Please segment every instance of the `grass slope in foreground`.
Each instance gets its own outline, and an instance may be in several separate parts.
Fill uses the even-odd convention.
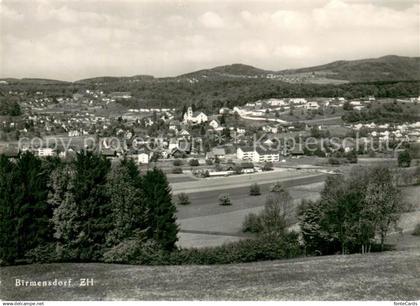
[[[178,300],[358,300],[420,300],[420,248],[409,251],[399,251],[362,255],[311,257],[288,260],[227,265],[205,266],[138,266],[107,264],[53,264],[7,267],[1,269],[0,298],[8,300]],[[49,288],[21,288],[13,286],[15,278],[31,280],[49,280],[57,278],[62,280],[72,278],[74,282],[80,278],[94,278],[95,283],[93,287]]]

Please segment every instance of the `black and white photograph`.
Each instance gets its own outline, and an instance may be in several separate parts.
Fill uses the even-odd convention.
[[[86,305],[86,301],[111,305],[195,302],[205,305],[215,301],[228,305],[269,301],[279,305],[361,305],[420,306],[420,0],[0,0],[0,305]]]

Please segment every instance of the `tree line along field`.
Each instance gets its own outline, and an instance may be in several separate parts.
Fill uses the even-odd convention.
[[[131,99],[120,101],[127,108],[149,107],[173,107],[181,109],[182,105],[190,105],[194,104],[199,108],[206,111],[214,111],[224,106],[231,108],[261,99],[276,97],[335,97],[358,98],[372,95],[379,98],[415,97],[420,95],[419,81],[383,81],[360,83],[351,83],[335,85],[327,84],[293,84],[275,80],[266,79],[220,78],[200,81],[194,84],[176,79],[148,79],[130,83],[123,79],[110,82],[94,83],[68,83],[64,82],[44,84],[16,81],[0,87],[0,95],[7,96],[8,91],[24,91],[29,95],[41,90],[45,96],[67,96],[71,97],[74,93],[88,89],[100,89],[107,93],[118,91],[129,91],[132,95]]]

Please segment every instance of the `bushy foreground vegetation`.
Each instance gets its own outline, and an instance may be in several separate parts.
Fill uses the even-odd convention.
[[[178,229],[175,216],[176,208],[172,202],[171,193],[166,177],[160,170],[154,169],[141,176],[134,162],[127,160],[112,166],[109,160],[89,152],[80,152],[74,160],[68,163],[57,159],[40,159],[29,153],[23,153],[15,163],[2,156],[0,158],[0,259],[2,264],[14,264],[22,262],[69,261],[100,261],[109,257],[113,250],[133,241],[151,244],[164,251],[171,252],[175,247]]]
[[[258,214],[251,213],[246,218],[243,224],[243,231],[259,235],[278,233],[284,235],[289,227],[298,221],[301,233],[303,251],[307,255],[345,254],[358,252],[365,253],[372,251],[381,251],[385,249],[385,239],[390,231],[397,228],[397,223],[402,213],[410,209],[409,205],[403,202],[400,191],[397,187],[397,179],[387,167],[376,167],[368,169],[358,168],[353,171],[348,178],[337,175],[329,177],[321,194],[320,200],[314,201],[303,200],[296,212],[291,198],[287,191],[279,185],[272,189],[267,198],[264,210]]]
[[[249,215],[244,224],[244,231],[251,233],[253,237],[221,246],[201,249],[176,249],[178,228],[175,215],[176,209],[166,177],[161,170],[153,169],[141,175],[133,161],[127,160],[112,165],[106,158],[89,152],[80,152],[73,161],[66,162],[56,158],[41,159],[30,153],[24,153],[14,162],[0,155],[0,264],[5,265],[36,262],[98,262],[144,264],[220,264],[289,258],[307,254],[319,254],[367,252],[378,246],[383,250],[385,238],[392,226],[396,224],[405,207],[389,169],[381,167],[363,171],[359,169],[346,179],[336,175],[328,179],[319,201],[306,201],[301,205],[299,216],[301,235],[290,230],[290,226],[296,222],[296,210],[291,197],[279,182],[271,188],[264,210],[260,214]],[[231,205],[229,196],[225,194],[220,197],[220,205]],[[181,205],[190,201],[182,195],[179,199]]]
[[[105,254],[104,261],[111,263],[123,263],[149,265],[176,265],[189,264],[200,265],[223,264],[251,262],[257,261],[268,260],[292,258],[302,255],[302,248],[299,242],[297,233],[292,232],[274,236],[268,235],[260,236],[254,239],[246,239],[214,247],[184,249],[178,249],[171,252],[167,252],[158,247],[155,243],[147,242],[143,243],[133,240],[124,242],[123,244]]]
[[[56,158],[41,159],[28,152],[22,154],[15,162],[0,155],[0,261],[2,265],[38,262],[98,262],[144,264],[217,264],[288,258],[302,254],[297,234],[285,232],[285,225],[271,228],[254,239],[247,239],[217,247],[201,249],[177,249],[175,245],[178,231],[175,215],[176,209],[166,177],[161,170],[153,169],[141,175],[133,161],[127,160],[113,165],[104,157],[88,152],[80,152],[73,161],[66,162]],[[189,201],[187,195],[181,195],[179,200],[184,204]],[[223,201],[230,204],[230,199],[227,194]]]
[[[418,223],[412,233],[412,235],[416,236],[420,236],[420,223]]]
[[[325,254],[342,253],[342,254],[359,252],[364,253],[374,250],[383,250],[386,237],[392,228],[395,228],[402,212],[410,208],[402,199],[400,190],[396,187],[396,183],[389,169],[384,167],[376,167],[370,169],[356,168],[347,179],[340,176],[328,177],[319,201],[303,201],[299,211],[300,226],[305,248],[307,254]]]

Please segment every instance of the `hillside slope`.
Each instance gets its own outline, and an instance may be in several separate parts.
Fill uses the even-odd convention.
[[[355,82],[393,80],[420,80],[420,57],[406,57],[391,55],[378,58],[347,61],[338,61],[323,65],[298,69],[287,70],[281,71],[281,73],[288,74],[305,74],[310,73],[316,75],[324,75],[327,77]]]
[[[67,263],[10,267],[2,268],[1,273],[0,298],[8,300],[179,300],[416,300],[420,299],[420,252],[418,248],[410,251],[359,255],[312,257],[289,260],[213,266],[139,266],[100,264]],[[73,285],[81,278],[94,278],[94,285],[90,287],[46,288],[15,287],[15,279],[34,280],[55,280],[64,280],[73,279]]]
[[[240,78],[261,77],[265,77],[266,75],[274,72],[257,68],[249,65],[240,64],[236,64],[219,66],[209,69],[205,69],[181,75],[176,77],[177,79],[192,78],[206,78],[210,79],[221,78]]]

